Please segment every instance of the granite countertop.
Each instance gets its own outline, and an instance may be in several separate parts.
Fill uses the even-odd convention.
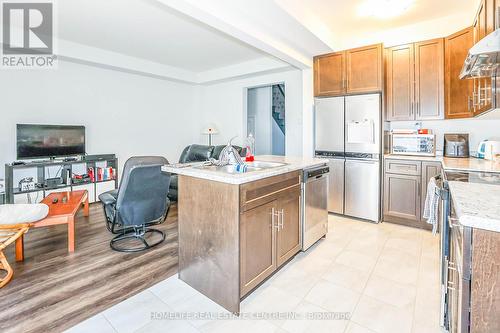
[[[473,171],[478,172],[483,172],[500,173],[500,162],[498,162],[471,157],[472,158],[443,158],[442,163],[445,170]]]
[[[455,210],[460,224],[465,226],[487,230],[491,231],[500,232],[500,185],[496,185],[462,182],[450,181],[449,184]],[[465,171],[495,173],[500,173],[500,163],[493,161],[475,158],[476,157],[464,158],[449,158],[441,156],[433,157],[385,154],[383,158],[392,159],[441,162],[442,166],[445,171]]]
[[[452,158],[440,156],[413,156],[407,155],[385,154],[383,158],[389,159],[412,160],[419,161],[423,161],[440,162],[445,170],[468,171],[483,172],[500,173],[500,162],[491,161],[477,158],[473,157],[467,158]]]
[[[500,185],[495,185],[450,181],[449,183],[451,196],[459,223],[465,226],[487,230],[491,231],[500,232]]]
[[[291,157],[267,155],[255,156],[255,161],[277,162],[286,163],[285,166],[266,169],[244,173],[238,173],[232,174],[204,169],[196,168],[197,165],[201,165],[205,162],[191,163],[189,167],[183,167],[179,168],[174,165],[166,165],[162,167],[162,171],[167,172],[215,181],[232,184],[242,184],[290,172],[318,166],[326,165],[326,161],[323,159],[313,158]]]
[[[384,154],[384,158],[389,159],[407,160],[420,161],[427,161],[442,162],[444,157],[440,156],[432,156],[412,155],[408,155],[388,154]]]

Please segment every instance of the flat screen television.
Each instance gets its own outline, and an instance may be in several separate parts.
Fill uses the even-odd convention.
[[[17,124],[17,159],[26,159],[71,156],[85,154],[85,126],[47,125]]]

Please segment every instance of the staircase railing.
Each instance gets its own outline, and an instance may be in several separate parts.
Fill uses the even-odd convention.
[[[283,109],[284,107],[284,102],[285,94],[283,84],[273,85],[273,99],[272,112],[272,116],[274,120],[280,129],[283,134],[285,134],[285,117],[284,119],[285,114],[285,110],[281,110],[281,106],[276,104],[275,106],[275,92],[279,93],[279,98],[283,99]],[[280,116],[283,115],[282,117]]]

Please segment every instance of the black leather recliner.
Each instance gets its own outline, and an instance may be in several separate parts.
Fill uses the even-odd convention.
[[[181,154],[179,159],[179,163],[183,163],[198,162],[208,161],[210,158],[219,159],[219,156],[222,150],[226,145],[211,146],[204,145],[193,144],[186,147]],[[172,175],[171,178],[170,188],[168,197],[172,201],[177,201],[178,195],[178,180],[177,175]],[[244,148],[237,146],[233,146],[241,156],[244,152]]]
[[[164,241],[166,235],[161,231],[149,227],[164,222],[170,206],[170,201],[167,196],[169,190],[171,174],[161,171],[161,166],[169,163],[165,158],[154,156],[134,157],[127,160],[125,164],[119,189],[107,192],[98,196],[103,204],[108,231],[118,235],[111,240],[110,245],[113,250],[124,252],[135,252],[144,250],[157,245]],[[139,246],[126,246],[131,244],[132,240],[139,241]]]

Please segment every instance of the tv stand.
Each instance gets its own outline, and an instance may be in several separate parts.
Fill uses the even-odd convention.
[[[69,191],[78,190],[86,188],[89,189],[89,200],[93,202],[97,201],[100,192],[100,188],[105,187],[118,189],[118,160],[115,154],[108,154],[104,155],[93,155],[94,159],[83,159],[81,160],[73,158],[61,160],[52,159],[48,160],[40,160],[18,164],[17,163],[5,164],[5,203],[15,203],[15,199],[21,195],[28,195],[31,193],[37,193],[39,199],[43,199],[52,191]],[[31,175],[35,180],[35,188],[23,191],[19,188],[19,181],[31,171]],[[86,173],[91,168],[94,172],[94,178],[79,178],[73,177],[75,169],[85,170]],[[51,187],[42,186],[47,179],[61,176],[63,180],[62,184],[55,185]],[[114,170],[113,176],[99,178],[97,172],[98,168],[107,168],[109,167]],[[58,168],[56,174],[50,172],[54,167]],[[19,171],[18,175],[15,174]]]
[[[48,159],[50,160],[37,160],[25,163],[25,165],[28,165],[33,164],[31,165],[38,164],[47,164],[52,163],[56,160]]]

